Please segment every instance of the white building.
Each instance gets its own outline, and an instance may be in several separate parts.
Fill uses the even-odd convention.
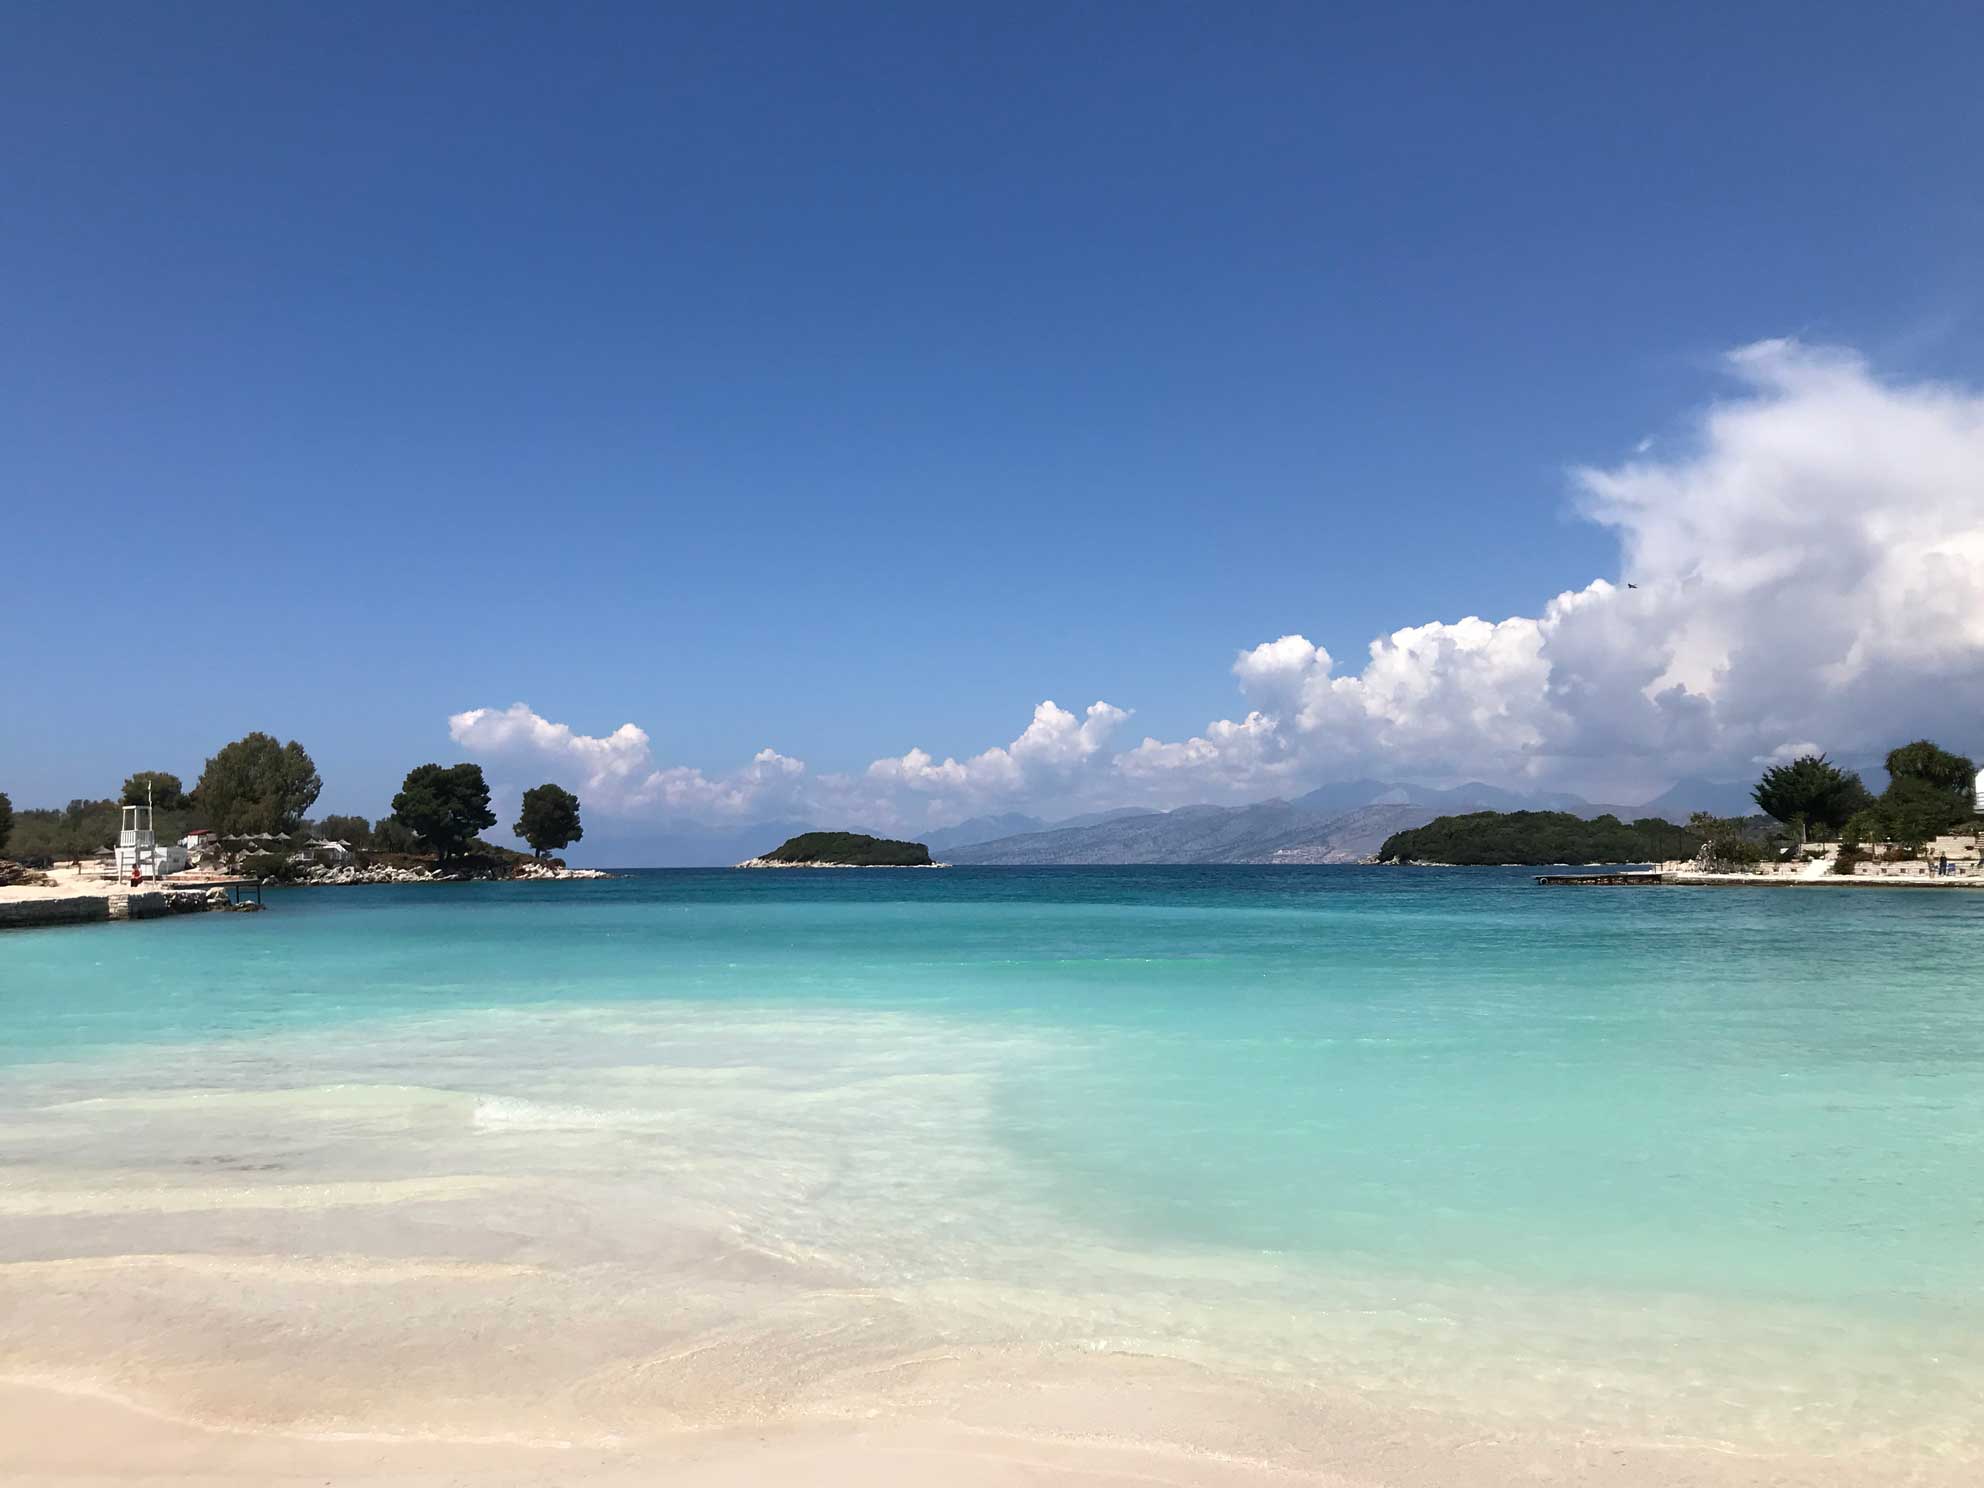
[[[343,840],[312,839],[301,846],[295,854],[299,857],[306,857],[318,862],[340,865],[350,861],[353,852]]]

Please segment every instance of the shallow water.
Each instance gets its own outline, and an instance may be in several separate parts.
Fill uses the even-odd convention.
[[[1588,1436],[1944,1462],[1984,1459],[1984,1004],[1984,896],[1885,892],[1545,890],[1503,871],[1184,868],[848,873],[654,872],[598,883],[329,889],[271,894],[269,913],[10,934],[0,946],[0,1373],[108,1391],[199,1420],[274,1428],[597,1441],[716,1421],[869,1413],[928,1402],[915,1368],[939,1357],[1015,1379],[1045,1359],[1154,1356],[1240,1380]]]

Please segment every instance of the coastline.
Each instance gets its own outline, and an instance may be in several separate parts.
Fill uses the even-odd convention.
[[[1642,886],[1873,890],[1894,889],[1972,891],[1984,890],[1984,875],[1852,875],[1826,874],[1810,876],[1760,873],[1718,873],[1651,869],[1534,875],[1539,886]]]
[[[934,862],[914,864],[861,864],[824,861],[789,861],[758,857],[732,865],[737,869],[877,869],[902,870],[945,869],[954,866],[948,863]]]
[[[1532,1488],[1538,1484],[1593,1484],[1608,1488],[1746,1488],[1765,1482],[1831,1488],[1906,1482],[1913,1488],[1963,1488],[1970,1480],[1964,1464],[1894,1463],[1877,1455],[1756,1454],[1713,1442],[1680,1443],[1529,1432],[1505,1422],[1478,1422],[1284,1386],[1264,1391],[1168,1361],[1117,1355],[1084,1362],[1034,1363],[1025,1378],[963,1394],[954,1413],[923,1408],[682,1426],[645,1440],[571,1440],[513,1432],[474,1435],[256,1428],[197,1422],[87,1383],[0,1377],[0,1436],[9,1442],[9,1482],[22,1488],[72,1488],[76,1483],[170,1477],[177,1488],[224,1488],[302,1479],[422,1488],[472,1484],[503,1488],[584,1482],[603,1488],[754,1488],[767,1482],[837,1488],[1035,1488],[1122,1488],[1129,1483],[1161,1488],[1380,1488],[1411,1483],[1457,1488]]]
[[[138,887],[66,866],[37,873],[45,882],[0,885],[0,931],[151,919],[187,913],[262,908],[260,901],[231,904],[228,888],[253,881],[193,869],[145,881]],[[616,875],[603,870],[573,869],[524,862],[503,873],[462,873],[388,867],[360,869],[316,867],[293,879],[261,881],[268,888],[433,884],[475,881],[536,882],[610,879]]]
[[[561,868],[521,862],[507,872],[446,872],[436,869],[325,867],[316,867],[295,878],[270,882],[279,887],[302,887],[469,882],[528,882],[601,880],[616,877],[606,870]]]

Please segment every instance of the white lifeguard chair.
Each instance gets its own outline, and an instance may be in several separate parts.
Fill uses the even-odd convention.
[[[118,879],[129,879],[134,869],[146,878],[156,879],[159,875],[159,862],[153,820],[153,807],[148,803],[143,805],[124,805],[114,860],[115,874]]]

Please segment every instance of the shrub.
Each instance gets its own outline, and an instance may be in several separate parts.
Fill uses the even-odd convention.
[[[1765,855],[1760,833],[1753,833],[1747,820],[1719,818],[1707,813],[1694,813],[1688,827],[1702,839],[1706,866],[1715,871],[1741,870],[1756,867]]]

